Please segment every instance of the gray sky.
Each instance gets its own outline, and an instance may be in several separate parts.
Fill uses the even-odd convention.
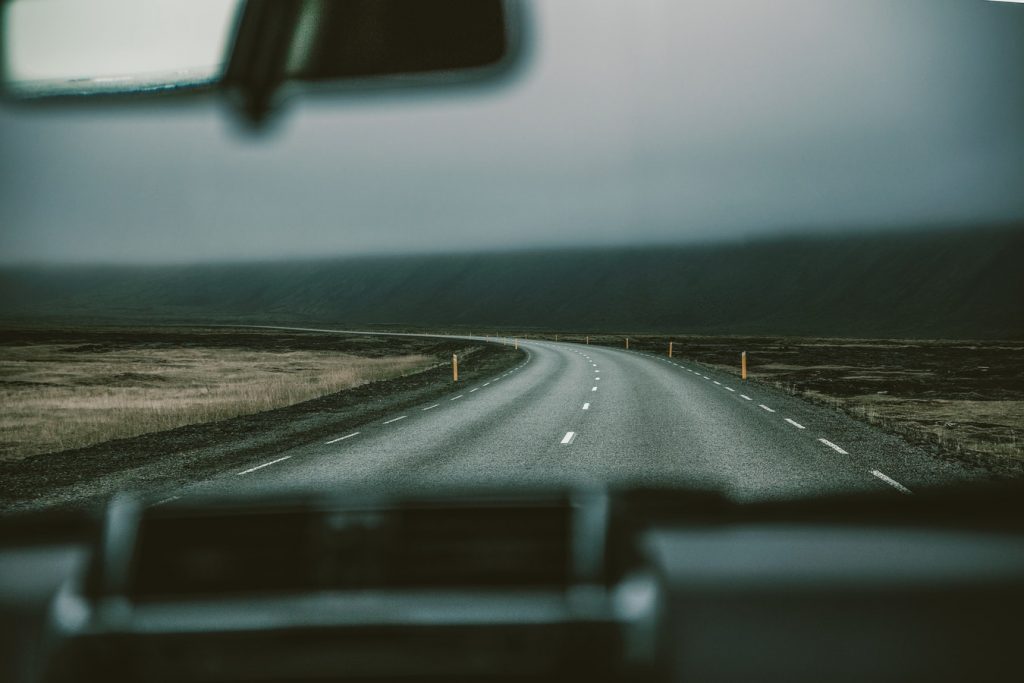
[[[293,103],[275,134],[257,140],[237,134],[216,102],[179,109],[59,110],[0,109],[0,261],[157,262],[562,246],[708,241],[790,231],[892,228],[1024,220],[1024,5],[970,0],[739,2],[559,0],[532,4],[533,51],[521,78],[506,87],[477,94],[427,98],[319,99]]]

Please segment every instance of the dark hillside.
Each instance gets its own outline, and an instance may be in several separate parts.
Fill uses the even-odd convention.
[[[144,267],[19,267],[0,270],[0,315],[6,317],[148,322],[271,321],[351,325],[468,326],[608,331],[886,337],[987,338],[1024,337],[1024,229],[977,229],[831,237],[792,237],[717,245],[361,258],[245,264]]]

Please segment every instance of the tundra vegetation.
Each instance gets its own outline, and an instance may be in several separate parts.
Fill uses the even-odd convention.
[[[220,332],[159,332],[153,329],[138,331],[80,330],[74,333],[5,332],[0,343],[0,460],[11,461],[42,453],[68,450],[106,441],[198,423],[210,422],[286,406],[372,382],[401,376],[433,366],[438,361],[421,342],[398,340],[385,345],[379,339],[364,343],[335,337],[336,348],[304,348],[307,337],[295,334],[295,343],[281,345],[282,335],[241,333]],[[329,338],[317,346],[330,346]]]

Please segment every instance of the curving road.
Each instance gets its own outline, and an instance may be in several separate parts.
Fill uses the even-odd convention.
[[[940,462],[886,434],[832,411],[684,360],[598,346],[532,341],[519,343],[528,355],[520,365],[491,379],[457,386],[442,400],[409,409],[323,441],[312,443],[190,487],[173,498],[196,493],[291,488],[322,490],[353,486],[366,490],[427,486],[493,485],[498,486],[564,483],[674,484],[723,490],[738,499],[788,498],[836,491],[885,490],[900,494],[970,478],[970,473],[952,464]]]

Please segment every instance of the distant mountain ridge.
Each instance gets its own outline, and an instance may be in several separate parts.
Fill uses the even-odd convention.
[[[169,266],[28,266],[0,268],[0,315],[8,320],[53,319],[105,322],[280,322],[357,325],[447,326],[553,330],[931,338],[1018,338],[1024,336],[1024,228],[982,229],[779,238],[703,246],[572,249],[443,255],[361,257],[245,264]]]

